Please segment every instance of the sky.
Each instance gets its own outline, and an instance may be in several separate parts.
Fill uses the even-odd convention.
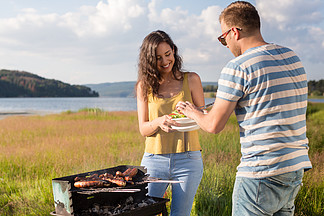
[[[197,72],[203,82],[216,82],[219,78],[222,69],[228,61],[234,58],[230,50],[220,44],[216,38],[222,33],[218,19],[220,12],[232,1],[218,0],[102,0],[57,0],[53,1],[35,0],[0,0],[0,69],[27,71],[48,79],[53,79],[72,84],[97,84],[110,82],[137,81],[137,68],[139,48],[145,36],[154,30],[162,30],[168,33],[176,44],[183,59],[185,70]],[[261,18],[261,32],[266,42],[286,46],[294,50],[300,58],[306,70],[308,80],[317,80],[324,79],[324,0],[249,0],[257,9]]]

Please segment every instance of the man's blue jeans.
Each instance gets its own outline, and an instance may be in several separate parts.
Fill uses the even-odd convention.
[[[156,154],[144,153],[141,165],[147,169],[147,173],[150,174],[150,177],[155,177],[163,179],[184,181],[184,183],[172,183],[172,195],[171,210],[170,215],[175,216],[189,216],[191,211],[194,198],[203,174],[203,166],[201,152],[199,151],[189,151],[189,152],[169,154]],[[158,197],[163,197],[168,185],[167,183],[149,183],[148,188],[149,196]]]
[[[295,207],[294,202],[297,194],[301,187],[304,170],[300,170],[296,171],[274,176],[260,179],[240,177],[236,177],[233,194],[232,216],[248,216],[252,215],[259,216],[293,216]]]

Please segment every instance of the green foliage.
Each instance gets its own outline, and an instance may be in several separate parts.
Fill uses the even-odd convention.
[[[322,79],[318,81],[312,80],[308,82],[308,91],[309,95],[316,96],[323,96],[324,94],[324,79]]]
[[[100,114],[104,112],[104,110],[99,108],[83,108],[78,111],[79,112],[87,112],[89,114]]]
[[[307,136],[309,140],[310,146],[310,150],[309,150],[311,154],[324,152],[324,103],[308,103],[307,114]]]
[[[304,182],[304,186],[302,186],[297,196],[295,203],[296,210],[295,215],[300,216],[309,216],[307,215],[316,216],[322,216],[324,212],[324,183],[323,181],[321,182],[317,185],[309,185]]]
[[[30,73],[26,72],[15,71],[7,70],[0,70],[0,97],[98,97],[99,95],[97,92],[93,91],[88,87],[79,85],[72,85],[59,81],[52,79],[46,79]]]
[[[205,94],[206,99],[207,97],[210,98],[215,98],[216,97],[216,93],[212,92],[209,92],[206,96]]]
[[[306,117],[308,117],[312,114],[318,112],[320,110],[320,106],[319,108],[318,104],[310,103],[308,102],[306,113]]]
[[[206,92],[216,92],[218,87],[217,85],[207,85],[203,87],[203,91]]]
[[[215,215],[226,216],[231,215],[231,200],[232,194],[235,178],[235,172],[232,168],[225,165],[215,164],[209,164],[209,166],[205,166],[204,172],[204,176],[201,182],[197,193],[195,198],[196,200],[195,206],[197,214],[202,216],[209,215]],[[231,172],[228,171],[231,170]]]

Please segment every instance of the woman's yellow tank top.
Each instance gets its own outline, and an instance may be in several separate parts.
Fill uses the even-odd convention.
[[[197,131],[181,132],[176,131],[168,133],[165,132],[159,128],[157,132],[151,135],[146,137],[145,144],[145,152],[155,154],[161,154],[178,153],[188,151],[196,151],[201,150]],[[176,104],[180,101],[188,101],[192,103],[192,99],[191,94],[189,87],[188,80],[188,73],[184,73],[184,77],[183,84],[181,91],[176,95],[170,98],[162,98],[154,97],[152,93],[148,95],[148,101],[149,121],[151,121],[158,117],[169,114],[175,110]]]

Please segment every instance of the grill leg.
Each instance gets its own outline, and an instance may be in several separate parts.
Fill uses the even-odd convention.
[[[168,212],[166,206],[166,204],[164,204],[162,208],[162,216],[168,216]]]

